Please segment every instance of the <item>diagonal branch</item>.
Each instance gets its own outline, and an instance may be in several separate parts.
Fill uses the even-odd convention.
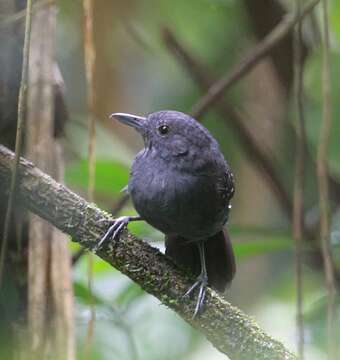
[[[256,165],[259,171],[261,171],[264,177],[277,199],[279,204],[286,215],[288,219],[292,220],[293,206],[291,197],[275,166],[275,160],[268,150],[265,149],[254,137],[249,129],[245,126],[246,120],[245,116],[231,105],[227,100],[223,98],[217,101],[213,108],[220,114],[221,120],[231,127],[240,142],[245,155],[248,157],[252,164]],[[202,91],[206,91],[213,82],[214,78],[204,65],[186,48],[169,28],[165,27],[162,30],[162,35],[165,45],[168,49],[179,61],[188,72],[188,73],[197,84]],[[333,198],[336,203],[340,203],[340,184],[338,179],[331,174],[328,174],[330,189]],[[319,221],[317,220],[305,229],[307,239],[314,239],[319,226]],[[292,134],[296,136],[296,127],[292,126],[290,122],[287,122],[287,126],[291,127]],[[305,152],[306,160],[311,156],[306,145]],[[315,166],[314,160],[310,160],[313,166]]]
[[[230,305],[227,301],[212,290],[208,289],[206,299],[206,311],[194,321],[192,315],[195,305],[195,300],[182,300],[182,295],[191,283],[189,277],[173,265],[170,259],[166,257],[156,249],[127,232],[123,232],[120,241],[113,244],[108,244],[97,252],[100,257],[139,284],[144,290],[158,298],[165,305],[173,309],[186,321],[203,333],[213,345],[232,359],[243,360],[292,360],[297,358],[281,344],[274,340],[261,329],[247,316],[238,309]],[[70,235],[84,247],[91,248],[105,232],[106,228],[105,221],[110,219],[109,215],[94,205],[89,203],[54,180],[25,159],[20,159],[17,200],[23,203],[28,209],[42,217],[61,230]],[[0,180],[2,187],[8,188],[15,154],[0,144]]]
[[[285,18],[257,45],[251,51],[243,60],[239,62],[231,72],[228,71],[225,75],[213,84],[210,87],[205,95],[200,99],[196,103],[193,107],[192,112],[193,116],[196,117],[202,116],[210,106],[214,104],[232,85],[246,74],[277,45],[278,45],[281,40],[290,33],[296,24],[302,19],[317,5],[320,0],[314,0],[301,11],[301,16],[292,15]]]
[[[289,219],[292,217],[292,204],[290,196],[274,165],[275,162],[269,151],[265,149],[254,137],[245,125],[245,120],[240,112],[236,110],[224,99],[218,101],[215,107],[224,122],[231,127],[238,138],[246,155],[253,164],[257,166],[264,176],[277,199],[279,204]],[[170,29],[164,28],[162,34],[164,42],[167,47],[179,60],[187,70],[199,87],[204,91],[213,83],[213,79],[210,73],[206,69],[181,43]]]

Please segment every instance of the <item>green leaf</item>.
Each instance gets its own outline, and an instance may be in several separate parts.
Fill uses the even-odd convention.
[[[69,249],[73,254],[80,250],[82,247],[79,243],[72,240],[72,238],[69,238],[73,241],[69,241],[68,244]]]
[[[287,238],[283,237],[284,238],[262,239],[258,239],[243,241],[234,242],[233,245],[236,256],[239,260],[251,256],[261,255],[269,253],[276,252],[291,250],[292,246],[292,242]]]
[[[260,226],[231,224],[227,226],[230,233],[233,237],[247,237],[253,239],[254,237],[259,238],[257,237],[274,238],[284,238],[291,242],[291,236],[290,232],[284,229],[267,227],[265,228]]]
[[[127,184],[128,180],[129,171],[127,167],[118,162],[113,161],[111,160],[101,159],[96,161],[95,178],[95,191],[104,195],[115,197],[123,188]],[[88,185],[88,164],[87,160],[81,160],[81,161],[70,164],[66,169],[65,177],[66,183],[72,186],[82,187],[83,189],[87,189]]]
[[[230,225],[228,229],[233,242],[233,247],[238,259],[243,259],[250,256],[262,255],[263,254],[291,250],[293,242],[291,235],[288,231],[277,229],[266,228],[255,226],[246,226]]]
[[[332,31],[336,36],[338,43],[340,43],[340,21],[339,23],[340,15],[340,0],[332,0],[330,4],[331,8],[330,13],[330,17],[331,29]]]
[[[92,292],[92,294],[90,293],[88,288],[81,283],[79,282],[74,282],[73,287],[74,285],[74,293],[78,300],[84,304],[88,305],[92,304],[99,305],[106,305],[104,299],[102,299],[97,295]]]
[[[130,231],[134,234],[139,237],[150,239],[152,241],[163,241],[164,239],[164,234],[157,230],[147,223],[143,221],[139,221],[137,222],[131,222],[129,225],[129,231]]]
[[[115,299],[115,303],[118,305],[123,305],[127,307],[128,306],[135,300],[139,298],[144,295],[145,295],[145,292],[136,284],[132,282],[130,282],[117,296]]]
[[[113,276],[116,274],[114,273],[118,271],[108,263],[99,257],[98,256],[94,256],[93,261],[93,267],[92,265],[93,272],[95,275],[108,274],[108,273]]]

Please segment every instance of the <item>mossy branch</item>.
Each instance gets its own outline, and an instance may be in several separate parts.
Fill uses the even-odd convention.
[[[192,316],[195,305],[195,300],[182,300],[182,295],[188,287],[192,284],[192,280],[173,264],[171,260],[143,241],[124,231],[121,236],[120,240],[114,243],[109,243],[97,252],[98,256],[126,275],[138,284],[146,291],[156,297],[165,305],[177,312],[182,318],[201,332],[217,349],[226,354],[232,359],[245,360],[290,360],[298,359],[279,342],[274,340],[255,324],[253,320],[236,308],[231,305],[222,297],[212,290],[208,289],[205,302],[206,306],[203,314],[192,320]],[[94,205],[89,203],[41,171],[26,159],[21,159],[19,168],[18,189],[16,199],[26,207],[69,235],[76,241],[86,248],[91,249],[105,232],[107,228],[105,221],[110,219],[109,215]],[[9,187],[10,179],[14,161],[14,153],[0,144],[0,181],[2,190]]]

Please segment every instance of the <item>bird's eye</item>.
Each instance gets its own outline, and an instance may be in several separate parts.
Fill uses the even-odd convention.
[[[158,130],[161,135],[164,135],[168,133],[169,131],[169,127],[166,125],[162,125],[158,127]]]

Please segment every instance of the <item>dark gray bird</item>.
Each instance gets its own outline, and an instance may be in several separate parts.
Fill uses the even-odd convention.
[[[160,111],[149,114],[146,118],[122,113],[115,113],[110,116],[137,130],[143,136],[145,147],[135,158],[131,171],[128,187],[135,208],[140,216],[136,217],[127,216],[116,219],[108,231],[98,244],[99,247],[108,237],[117,238],[121,230],[132,220],[144,220],[165,234],[166,253],[178,264],[188,268],[197,276],[197,280],[188,290],[185,295],[192,293],[194,289],[199,288],[197,305],[195,309],[194,316],[199,312],[203,304],[207,284],[219,291],[224,291],[235,275],[235,260],[230,240],[223,228],[227,221],[230,208],[229,202],[234,193],[234,184],[232,172],[219,149],[218,144],[206,128],[186,114],[175,111]]]

